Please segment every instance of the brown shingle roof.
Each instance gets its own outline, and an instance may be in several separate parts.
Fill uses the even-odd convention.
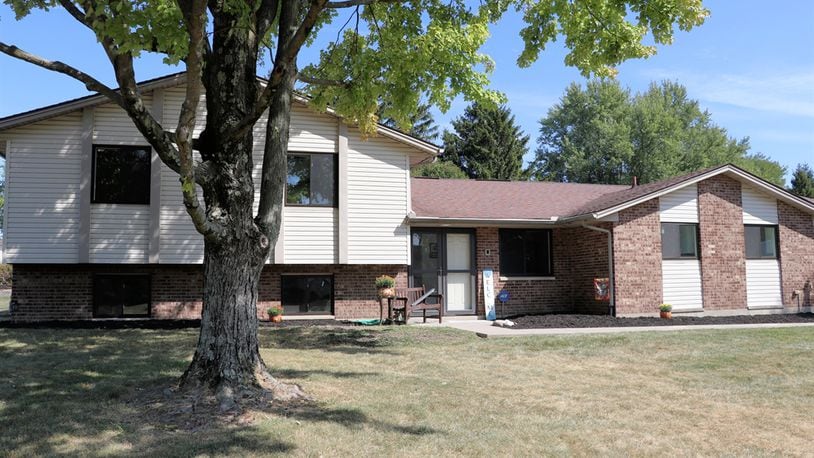
[[[514,220],[534,220],[569,219],[608,211],[616,211],[618,206],[632,205],[639,199],[645,200],[658,196],[660,191],[665,191],[686,181],[724,173],[732,173],[762,184],[771,191],[779,192],[783,200],[811,211],[814,199],[800,198],[783,189],[731,164],[727,164],[708,168],[680,176],[638,186],[582,184],[553,182],[510,182],[412,178],[412,208],[417,217],[452,219]]]
[[[629,186],[584,184],[552,182],[490,181],[420,178],[413,178],[411,186],[413,212],[420,217],[475,219],[498,219],[502,220],[535,219],[543,220],[571,214],[591,201],[604,195],[630,188]]]
[[[696,177],[726,166],[726,165],[707,168],[687,174],[633,187],[628,187],[613,193],[606,194],[589,202],[575,210],[574,212],[565,216],[574,216],[587,214],[602,211],[647,195],[653,193],[655,193]]]

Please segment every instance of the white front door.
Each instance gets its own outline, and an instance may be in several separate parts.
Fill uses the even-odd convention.
[[[472,265],[472,246],[470,233],[447,233],[446,239],[447,251],[446,299],[447,311],[454,313],[472,312],[474,303],[473,292],[474,287],[471,269]]]

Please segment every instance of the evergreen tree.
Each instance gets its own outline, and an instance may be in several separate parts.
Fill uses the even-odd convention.
[[[411,135],[429,142],[437,140],[439,136],[439,129],[434,119],[430,110],[431,106],[425,103],[422,103],[417,106],[416,112],[408,117],[407,127],[400,126],[398,122],[393,118],[385,116],[388,110],[385,106],[380,106],[378,114],[381,123],[389,127],[401,130]]]
[[[798,164],[792,176],[790,191],[802,197],[814,198],[814,172],[808,164]]]
[[[525,178],[523,167],[523,156],[528,150],[529,137],[523,134],[510,111],[506,106],[491,107],[483,104],[475,103],[467,107],[463,115],[451,122],[455,132],[444,132],[445,150],[443,160],[452,162],[462,169],[467,176],[474,179],[513,180]]]

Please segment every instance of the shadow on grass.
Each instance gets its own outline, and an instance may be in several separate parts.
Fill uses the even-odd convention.
[[[384,331],[362,328],[325,327],[320,328],[298,327],[281,328],[270,331],[261,330],[259,336],[261,348],[273,348],[303,350],[309,350],[316,349],[324,351],[352,354],[365,353],[376,353],[395,354],[386,336]]]
[[[428,426],[401,425],[371,418],[359,409],[337,408],[329,408],[314,404],[308,404],[287,410],[281,414],[304,422],[332,422],[350,428],[369,426],[381,431],[419,436],[443,433],[439,430]]]
[[[151,330],[7,329],[0,331],[0,448],[14,455],[74,455],[101,454],[130,455],[179,455],[216,454],[239,455],[294,451],[297,446],[284,440],[284,434],[275,428],[213,424],[204,432],[189,432],[167,429],[161,425],[140,424],[132,419],[145,416],[138,405],[126,401],[144,390],[173,386],[190,361],[198,330]],[[290,328],[261,333],[262,346],[298,349],[317,349],[350,353],[380,351],[387,345],[380,331],[353,329],[308,329]],[[315,403],[283,411],[274,411],[273,405],[267,413],[290,417],[309,422],[330,422],[352,428],[367,426],[375,429],[413,435],[436,434],[435,429],[419,425],[401,425],[375,419],[356,409],[335,409]],[[315,375],[344,379],[373,376],[377,373],[331,371],[318,369],[274,371],[275,375],[284,379],[306,378]]]

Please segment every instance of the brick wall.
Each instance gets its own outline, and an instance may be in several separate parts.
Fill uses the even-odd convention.
[[[496,304],[498,316],[508,316],[529,314],[575,312],[588,313],[607,313],[607,304],[593,301],[593,277],[608,277],[607,246],[607,235],[582,228],[558,228],[552,230],[553,272],[553,279],[500,279],[499,229],[491,227],[476,228],[477,311],[480,316],[485,313],[482,278],[483,269],[489,267],[494,270],[496,295],[501,289],[506,289],[511,297],[504,312],[498,300]]]
[[[698,198],[703,302],[705,310],[726,309],[746,309],[746,282],[743,214],[741,199],[741,183],[721,174],[698,183]]]
[[[146,265],[38,265],[16,264],[13,271],[12,318],[19,321],[74,319],[92,319],[92,276],[96,273],[142,273],[151,275],[152,317],[158,319],[200,318],[203,278],[201,266]],[[311,273],[330,274],[334,275],[335,315],[338,319],[370,318],[379,316],[379,306],[374,281],[377,276],[390,275],[396,278],[398,287],[407,287],[407,266],[399,265],[268,265],[262,274],[259,291],[258,316],[265,318],[268,307],[280,304],[281,286],[281,273]]]
[[[653,199],[619,212],[619,221],[614,224],[614,258],[616,309],[618,314],[657,312],[662,299],[662,263],[659,206],[659,199]]]
[[[609,302],[595,300],[593,281],[596,278],[609,278],[607,234],[601,232],[579,227],[562,231],[567,249],[573,306],[574,311],[578,313],[595,314],[607,314]],[[612,229],[612,223],[600,223],[591,225],[608,229]]]
[[[778,200],[780,256],[782,281],[783,303],[789,306],[794,306],[798,304],[797,299],[792,299],[792,295],[795,290],[803,291],[806,281],[814,282],[814,222],[811,215]],[[812,292],[806,297],[801,297],[799,303],[804,306],[811,306],[814,300],[811,296]]]

